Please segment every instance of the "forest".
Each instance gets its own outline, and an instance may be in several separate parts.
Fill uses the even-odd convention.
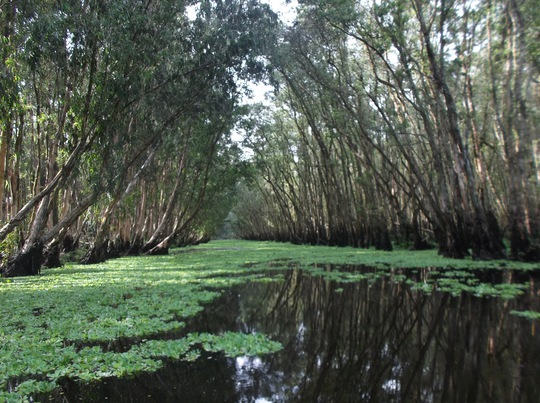
[[[239,238],[391,250],[396,247],[415,249],[437,248],[442,257],[540,262],[540,11],[535,0],[371,0],[298,0],[295,21],[285,25],[269,5],[257,0],[0,0],[0,250],[3,277],[33,275],[61,264],[60,256],[78,250],[81,263],[95,263],[123,255],[166,254],[170,248],[207,242],[228,221]],[[265,82],[273,85],[272,105],[246,104],[250,83]]]

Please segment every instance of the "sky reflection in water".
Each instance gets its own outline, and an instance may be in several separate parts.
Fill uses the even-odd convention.
[[[140,375],[130,380],[110,380],[105,383],[80,388],[74,384],[66,386],[66,397],[85,401],[166,402],[285,402],[291,401],[352,402],[371,401],[474,402],[491,401],[536,402],[540,393],[537,377],[540,372],[540,342],[535,322],[509,314],[514,309],[538,309],[538,287],[533,287],[523,296],[510,300],[489,297],[479,298],[463,292],[458,298],[447,293],[414,291],[403,282],[394,282],[385,277],[377,280],[342,284],[297,270],[285,272],[285,280],[277,282],[253,282],[229,289],[200,315],[190,331],[218,333],[222,331],[261,332],[285,346],[279,353],[260,357],[228,358],[218,354],[205,354],[193,363],[170,363],[157,373]]]

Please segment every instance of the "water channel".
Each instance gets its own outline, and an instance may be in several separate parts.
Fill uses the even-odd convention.
[[[143,374],[130,379],[113,379],[97,384],[82,386],[72,382],[64,386],[64,396],[68,401],[159,402],[475,402],[538,402],[540,398],[540,338],[536,322],[511,314],[512,310],[539,308],[538,286],[533,285],[520,297],[509,299],[434,291],[429,294],[388,277],[351,283],[339,283],[298,270],[282,272],[281,281],[248,283],[228,289],[204,310],[191,325],[190,331],[218,333],[223,331],[258,332],[282,343],[284,348],[278,353],[257,357],[228,358],[221,354],[205,354],[195,362],[170,362],[155,374]]]

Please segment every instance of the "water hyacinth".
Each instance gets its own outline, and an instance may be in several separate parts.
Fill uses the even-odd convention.
[[[529,285],[526,274],[521,281],[506,281],[497,262],[452,261],[439,257],[435,251],[382,253],[370,250],[305,246],[264,242],[221,241],[197,247],[185,248],[181,252],[164,256],[120,258],[98,265],[67,265],[59,269],[46,270],[38,277],[3,279],[0,283],[0,303],[4,307],[0,329],[0,400],[15,401],[57,390],[64,379],[71,379],[82,382],[93,382],[112,377],[123,377],[156,370],[167,360],[196,360],[202,350],[213,352],[219,351],[230,357],[267,354],[279,350],[281,345],[262,334],[227,332],[216,334],[192,332],[187,324],[229,287],[247,282],[283,281],[283,273],[292,268],[342,284],[363,281],[375,282],[384,277],[425,293],[446,292],[456,296],[467,292],[479,298],[500,298],[511,299],[526,292]],[[516,273],[534,273],[537,266],[507,262],[505,269],[514,269]],[[481,280],[487,274],[503,278],[500,284]],[[536,311],[513,313],[531,319],[539,319]],[[343,288],[337,288],[336,293],[342,292]]]

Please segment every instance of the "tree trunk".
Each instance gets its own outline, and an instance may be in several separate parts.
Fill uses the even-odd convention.
[[[110,235],[110,221],[113,213],[122,200],[134,190],[144,171],[148,167],[155,155],[156,147],[156,143],[149,143],[144,145],[145,149],[152,147],[145,161],[133,176],[126,187],[124,181],[130,167],[136,162],[136,158],[132,158],[124,167],[124,171],[119,177],[114,197],[104,213],[98,230],[91,247],[81,261],[84,264],[91,264],[100,263],[108,259],[111,251],[109,239]],[[144,150],[138,150],[137,156],[141,155]]]
[[[540,243],[538,230],[539,212],[537,195],[538,191],[538,182],[533,179],[537,174],[534,169],[534,152],[532,148],[534,143],[532,133],[538,129],[530,126],[530,120],[535,118],[530,115],[526,91],[526,45],[524,37],[525,33],[524,19],[520,9],[521,3],[517,0],[512,0],[505,8],[506,13],[507,49],[509,60],[507,64],[506,94],[504,98],[506,115],[505,120],[506,126],[503,132],[510,179],[509,217],[511,253],[512,258],[521,260],[540,261]]]
[[[5,123],[3,129],[1,126],[1,119],[0,122],[0,128],[1,132],[0,143],[0,220],[4,221],[5,214],[4,203],[4,191],[5,175],[7,163],[8,146],[12,136],[12,127],[11,118]]]
[[[15,255],[15,256],[8,259],[7,267],[5,269],[2,274],[3,277],[9,277],[30,276],[39,274],[44,260],[43,251],[43,244],[36,242],[24,250]]]
[[[178,197],[179,191],[181,188],[181,184],[184,179],[184,169],[186,165],[188,147],[186,145],[182,151],[180,158],[179,165],[175,182],[162,217],[156,229],[148,241],[142,247],[141,251],[145,253],[153,249],[160,242],[160,238],[165,230],[166,225],[168,225],[171,217],[176,206],[176,201]]]
[[[46,196],[41,202],[36,213],[29,235],[20,251],[12,258],[8,259],[8,263],[3,275],[7,277],[26,276],[39,274],[44,260],[44,246],[40,238],[41,232],[45,225],[48,214],[48,208],[50,197]]]
[[[0,229],[0,241],[4,240],[7,235],[22,222],[37,204],[41,202],[46,197],[63,184],[63,182],[67,179],[81,155],[92,140],[93,138],[87,142],[83,140],[77,145],[69,157],[65,164],[43,189],[28,201],[17,213],[11,220]]]
[[[169,241],[170,237],[168,237],[162,241],[158,244],[149,250],[144,253],[147,255],[167,255],[169,252]]]
[[[60,247],[56,244],[49,248],[50,247],[44,248],[43,255],[43,261],[42,266],[48,268],[54,268],[61,267],[62,263],[60,259]]]
[[[453,95],[445,79],[443,60],[437,62],[435,52],[431,43],[430,34],[424,18],[422,5],[419,0],[414,0],[417,15],[429,63],[430,70],[438,93],[442,95],[445,107],[443,119],[445,119],[448,133],[448,138],[451,142],[455,160],[456,178],[463,185],[459,187],[463,201],[470,200],[473,208],[472,229],[474,241],[472,245],[473,251],[473,256],[483,259],[497,259],[504,258],[505,254],[500,231],[495,217],[493,216],[488,224],[486,212],[480,202],[477,192],[476,183],[468,151],[461,134],[459,124],[459,116]],[[462,248],[462,250],[448,251],[452,255],[464,256],[467,252],[466,232],[459,233],[459,228],[455,234],[458,238],[454,240],[447,238],[450,244],[449,248]],[[468,215],[464,216],[456,217],[458,226],[461,226]],[[444,17],[445,13],[441,13],[441,29],[445,24]],[[449,235],[457,229],[453,228]]]
[[[425,250],[432,249],[432,247],[422,236],[420,230],[420,226],[418,217],[418,213],[415,211],[413,214],[412,224],[413,242],[412,250]]]

